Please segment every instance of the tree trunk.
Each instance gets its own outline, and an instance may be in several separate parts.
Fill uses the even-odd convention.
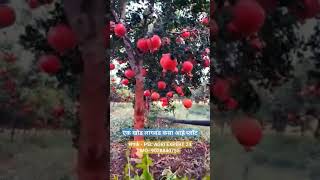
[[[107,86],[108,81],[107,74],[107,66],[105,50],[105,38],[103,33],[105,26],[105,14],[106,2],[103,0],[93,0],[89,1],[83,0],[65,0],[64,3],[65,12],[72,28],[75,32],[79,41],[79,47],[81,52],[84,65],[84,71],[81,78],[80,97],[80,131],[78,155],[78,180],[105,180],[110,178],[107,175],[108,170],[109,152],[109,148],[107,148],[107,141],[109,141],[109,135],[107,134],[106,123],[109,125],[109,106],[107,96],[108,90]]]
[[[144,102],[143,95],[144,89],[143,78],[139,77],[136,78],[135,93],[135,99],[134,116],[134,128],[139,130],[144,128]],[[143,140],[143,136],[136,136],[135,135],[134,140]]]
[[[145,108],[144,97],[144,86],[143,77],[140,70],[139,71],[139,75],[138,73],[136,77],[135,92],[135,96],[134,115],[134,129],[140,130],[144,128],[145,122],[145,117],[144,119],[145,111],[144,113]],[[143,141],[145,137],[141,136],[134,136],[134,141]],[[138,152],[134,148],[132,151],[132,156],[135,157],[140,157],[141,155],[136,153]],[[138,67],[141,68],[141,67],[142,66]]]

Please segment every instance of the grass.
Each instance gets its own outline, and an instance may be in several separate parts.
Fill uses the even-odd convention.
[[[21,133],[17,134],[13,143],[11,143],[9,133],[0,133],[0,179],[11,180],[71,180],[72,178],[74,163],[75,151],[71,145],[71,136],[63,132],[39,132],[35,134],[29,132],[25,135]]]
[[[284,135],[266,134],[264,137],[262,142],[256,148],[253,152],[247,153],[244,150],[228,132],[223,135],[218,134],[214,135],[213,147],[211,151],[214,168],[212,170],[214,175],[214,179],[225,180],[242,180],[242,176],[247,164],[249,167],[248,180],[290,180],[320,180],[320,173],[318,173],[320,168],[320,143],[316,140],[309,137],[305,137]]]

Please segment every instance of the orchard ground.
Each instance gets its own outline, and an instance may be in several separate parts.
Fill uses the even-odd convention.
[[[203,177],[209,173],[210,169],[210,147],[209,143],[210,139],[210,127],[203,127],[190,125],[174,124],[156,117],[166,117],[178,119],[193,120],[209,120],[210,116],[210,112],[208,104],[202,103],[194,103],[192,107],[189,110],[185,109],[180,101],[176,101],[172,103],[176,106],[174,113],[170,112],[166,112],[162,109],[160,104],[152,106],[149,115],[147,119],[146,128],[195,128],[199,130],[201,134],[201,138],[194,138],[194,143],[192,148],[190,149],[183,150],[180,155],[150,155],[151,158],[154,164],[150,169],[156,179],[160,179],[161,173],[166,169],[170,167],[173,172],[177,171],[177,175],[188,175],[184,172],[189,172],[192,177],[197,178]],[[127,162],[126,155],[128,138],[121,135],[121,128],[131,128],[133,125],[133,116],[134,118],[133,105],[130,103],[111,103],[111,128],[110,132],[111,140],[111,175],[118,175],[122,180],[124,172],[124,167]],[[182,138],[172,138],[156,139],[151,140],[175,140],[179,141]]]
[[[311,137],[307,136],[301,137],[299,131],[295,134],[291,133],[279,135],[269,131],[265,135],[261,144],[250,154],[245,153],[243,149],[231,135],[227,128],[223,135],[220,134],[219,128],[215,128],[213,135],[211,152],[212,158],[214,179],[225,180],[240,180],[248,157],[249,159],[249,180],[268,180],[272,179],[277,180],[287,179],[294,180],[312,180],[319,179],[320,173],[318,172],[320,165],[315,158],[320,151],[320,144]],[[71,146],[71,134],[65,131],[43,130],[35,132],[33,131],[22,132],[18,132],[13,143],[10,142],[10,136],[9,131],[0,132],[0,177],[10,180],[18,179],[31,180],[70,180],[75,177],[70,176],[75,174],[74,165],[76,158],[76,152]],[[111,112],[111,135],[118,131],[122,127],[130,126],[132,122],[132,104],[119,103],[112,105]],[[209,107],[204,105],[194,105],[187,119],[207,119],[209,115],[208,111]],[[186,119],[186,112],[182,107],[178,107],[176,114],[176,119]],[[209,132],[209,127],[200,127],[207,132]],[[210,134],[203,134],[204,139],[208,139]],[[113,143],[117,140],[117,136],[112,136]],[[115,158],[116,156],[110,157]]]

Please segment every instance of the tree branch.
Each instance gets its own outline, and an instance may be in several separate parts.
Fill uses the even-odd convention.
[[[131,45],[130,41],[127,35],[126,34],[123,38],[123,40],[125,47],[128,57],[129,63],[132,69],[136,72],[138,72],[138,69],[136,65],[136,59],[135,54],[136,54],[134,50]],[[111,10],[112,13],[117,23],[121,22],[120,19],[120,18],[115,11],[116,10]]]
[[[126,0],[120,0],[120,17],[121,19],[125,19],[125,15],[127,2]]]

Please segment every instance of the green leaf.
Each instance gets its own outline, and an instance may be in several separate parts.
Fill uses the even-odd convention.
[[[151,174],[146,170],[144,170],[142,174],[143,180],[153,180],[153,178]]]

